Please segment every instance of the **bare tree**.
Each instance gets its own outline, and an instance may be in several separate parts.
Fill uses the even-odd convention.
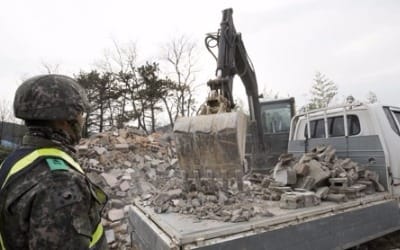
[[[45,62],[41,61],[43,62],[41,63],[43,68],[44,68],[46,73],[49,74],[55,74],[59,73],[59,69],[60,65],[58,63],[56,64],[52,64]]]
[[[264,85],[262,92],[263,98],[270,100],[274,100],[278,99],[287,98],[283,96],[277,91],[275,92],[274,90],[270,89],[269,89]],[[289,95],[288,96],[289,98]]]
[[[163,97],[167,96],[172,91],[170,86],[171,82],[169,80],[161,79],[159,76],[159,67],[157,62],[150,63],[148,62],[137,69],[140,77],[141,88],[140,91],[141,99],[145,108],[145,112],[143,112],[143,123],[146,123],[145,118],[149,118],[149,128],[151,132],[155,132],[155,128],[157,120],[157,114],[164,110],[160,104]],[[146,114],[149,113],[149,115]]]
[[[4,99],[0,101],[0,120],[1,122],[5,122],[20,123],[20,120],[15,117],[13,111],[12,105],[8,100],[4,100]]]
[[[196,79],[196,65],[197,61],[196,56],[196,44],[190,40],[187,36],[182,35],[181,37],[174,39],[165,45],[162,59],[164,59],[167,63],[167,77],[175,83],[174,88],[174,94],[164,100],[172,127],[178,116],[189,116],[195,113],[195,106],[194,108],[195,101],[193,93],[194,91],[194,83]]]
[[[137,75],[137,58],[136,43],[132,42],[125,44],[119,44],[117,41],[113,40],[113,49],[105,51],[104,59],[98,62],[97,65],[102,71],[110,72],[114,75],[117,85],[118,90],[120,95],[114,107],[114,112],[116,115],[117,127],[119,128],[123,127],[123,123],[132,120],[136,120],[138,128],[146,129],[141,119],[138,119],[142,116],[143,108],[143,102],[140,101],[138,95],[140,84]]]

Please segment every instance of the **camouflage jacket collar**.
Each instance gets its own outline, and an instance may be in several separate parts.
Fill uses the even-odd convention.
[[[22,140],[22,147],[42,148],[47,147],[54,147],[66,152],[67,153],[75,159],[76,150],[71,146],[65,145],[57,141],[53,140],[52,140],[38,136],[30,135],[25,135]]]

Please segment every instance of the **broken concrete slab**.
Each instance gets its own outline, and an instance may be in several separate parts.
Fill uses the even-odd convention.
[[[132,179],[131,175],[127,174],[123,175],[121,178],[121,180],[126,181],[131,181]]]
[[[324,155],[325,156],[321,157],[325,162],[329,162],[330,163],[334,162],[336,155],[336,149],[335,149],[331,146],[329,145],[324,152]]]
[[[328,187],[324,186],[326,187],[321,187],[317,189],[316,194],[319,198],[323,200],[327,198],[329,191],[329,187]]]
[[[344,177],[339,177],[341,178],[329,178],[330,186],[331,189],[341,189],[347,187],[348,187],[348,179]]]
[[[363,180],[359,180],[358,179],[357,184],[362,184],[366,186],[365,191],[366,194],[371,194],[375,193],[376,190],[374,185],[372,181]]]
[[[83,154],[87,153],[89,148],[88,145],[78,145],[77,147],[77,151],[79,154]]]
[[[296,172],[296,174],[301,176],[305,176],[309,174],[309,166],[307,164],[298,162],[298,163],[295,164],[294,167],[293,167]]]
[[[102,155],[107,152],[107,149],[104,147],[94,146],[93,149],[98,155]]]
[[[153,159],[151,156],[147,155],[144,156],[145,161],[152,161]]]
[[[296,185],[297,188],[303,188],[301,189],[311,190],[315,185],[315,179],[313,177],[309,176],[303,176],[305,177],[300,177],[297,182]]]
[[[328,201],[338,202],[338,203],[342,202],[346,202],[348,200],[345,194],[331,194],[333,193],[329,194],[328,195],[326,199]]]
[[[295,160],[294,159],[293,154],[287,153],[283,153],[285,154],[280,155],[279,159],[279,162],[283,163],[282,164],[282,166],[286,166],[290,164],[290,163]]]
[[[128,152],[129,150],[129,145],[127,144],[115,144],[114,146],[116,150],[123,152]]]
[[[341,193],[344,193],[349,199],[353,199],[358,198],[365,196],[365,193],[363,192],[366,188],[366,185],[360,184],[355,184],[353,185],[348,187],[341,190]]]
[[[112,243],[116,240],[114,230],[112,229],[107,230],[105,232],[105,236],[108,244]]]
[[[313,192],[308,191],[302,192],[295,191],[293,192],[288,192],[281,195],[281,199],[279,204],[280,208],[285,209],[296,209],[300,208],[316,206],[320,204],[320,198]]]
[[[128,161],[124,161],[123,163],[123,167],[124,166],[128,168],[132,167],[132,163]]]
[[[108,213],[108,217],[111,221],[115,221],[120,220],[123,218],[124,218],[124,210],[122,209],[111,209]]]
[[[128,181],[123,181],[119,186],[121,190],[122,191],[124,192],[128,190],[129,188],[130,190],[130,185]]]
[[[324,183],[330,176],[330,171],[322,167],[321,163],[315,160],[312,160],[307,163],[307,164],[309,167],[309,172],[308,176],[312,177],[315,181],[314,185],[317,186],[324,185]]]
[[[174,166],[178,163],[178,159],[177,158],[173,158],[174,159],[171,159],[169,164],[171,165],[169,166]]]
[[[282,193],[279,205],[280,208],[285,209],[295,209],[304,207],[304,196],[301,195],[294,192],[288,192],[283,194]]]
[[[316,193],[308,191],[303,193],[304,197],[304,206],[306,207],[310,207],[319,205],[321,202],[320,196],[319,198],[316,194]]]
[[[111,207],[118,209],[119,209],[123,208],[125,204],[124,203],[122,200],[116,199],[111,199],[110,201],[109,199],[109,204],[111,204]]]
[[[296,172],[294,169],[290,168],[281,167],[280,165],[277,165],[274,170],[273,177],[275,181],[279,183],[283,186],[289,185],[296,184],[297,179],[296,176]]]
[[[119,144],[128,144],[126,139],[125,141],[125,138],[119,137],[118,137],[115,139],[117,140]]]
[[[104,172],[104,168],[103,167],[99,165],[95,166],[90,165],[86,167],[88,168],[88,169],[92,171],[94,171],[98,173],[100,173]]]
[[[117,182],[118,182],[117,179],[114,175],[106,173],[102,173],[101,175],[109,186],[112,187],[116,186]]]
[[[88,162],[92,167],[96,167],[99,163],[99,161],[95,159],[89,159],[89,162]]]
[[[127,193],[123,191],[116,191],[115,194],[116,197],[118,197],[122,198],[127,196]]]

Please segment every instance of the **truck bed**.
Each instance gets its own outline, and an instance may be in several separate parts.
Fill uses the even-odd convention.
[[[275,215],[271,217],[256,217],[246,222],[232,223],[209,220],[198,221],[193,216],[174,213],[156,214],[151,207],[144,207],[137,202],[129,208],[129,219],[134,240],[140,245],[141,249],[152,249],[156,250],[173,249],[265,249],[328,249],[344,249],[367,241],[396,230],[400,228],[400,212],[397,200],[391,199],[389,193],[377,193],[343,203],[323,202],[318,206],[292,210],[279,208],[279,202],[266,201],[270,212]]]

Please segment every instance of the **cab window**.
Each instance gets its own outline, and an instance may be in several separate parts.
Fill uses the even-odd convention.
[[[285,103],[286,104],[276,104],[262,105],[261,108],[262,122],[264,133],[276,133],[289,132],[290,129],[291,111],[290,105]]]
[[[344,121],[344,116],[336,116],[327,118],[328,126],[328,133],[329,137],[338,137],[345,136]],[[310,121],[310,131],[311,135],[310,138],[325,138],[325,124],[324,119],[318,119]],[[359,134],[361,130],[360,127],[360,123],[358,117],[355,115],[347,115],[348,136],[351,136]],[[308,134],[307,124],[306,125],[304,134],[306,138]]]

